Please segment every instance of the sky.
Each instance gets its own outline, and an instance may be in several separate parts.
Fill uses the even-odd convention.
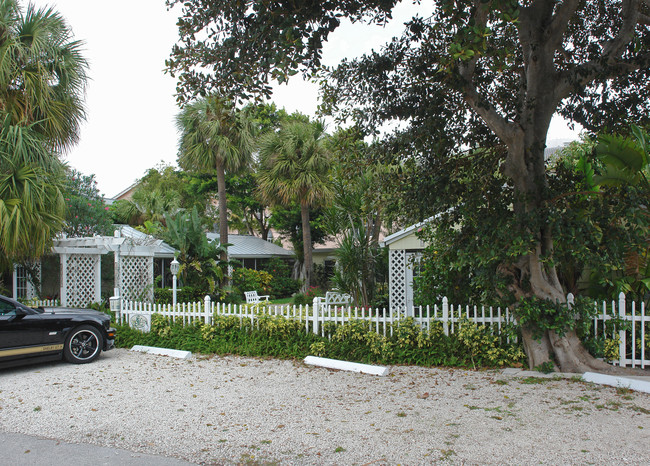
[[[72,30],[76,39],[84,42],[83,53],[89,63],[89,80],[86,91],[86,122],[82,125],[79,144],[65,154],[65,162],[86,175],[95,174],[100,193],[110,198],[127,189],[150,169],[162,163],[176,165],[178,136],[174,121],[178,109],[175,99],[175,79],[163,73],[164,63],[178,37],[176,22],[180,9],[167,11],[163,0],[113,0],[109,3],[84,0],[31,0],[38,7],[51,6],[63,16]],[[391,37],[402,31],[402,24],[423,9],[407,0],[395,9],[393,21],[387,27],[344,24],[331,35],[323,54],[324,65],[336,65],[343,57],[353,58],[380,47]],[[291,79],[289,84],[276,87],[272,100],[280,107],[284,107],[289,113],[297,111],[314,116],[318,101],[317,85],[304,82],[298,76]],[[560,120],[554,119],[548,139],[574,139],[578,136]]]

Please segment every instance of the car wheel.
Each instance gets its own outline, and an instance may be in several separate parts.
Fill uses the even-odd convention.
[[[99,330],[94,327],[87,325],[74,328],[71,332],[66,341],[64,349],[64,356],[67,361],[71,363],[78,364],[88,363],[93,361],[100,355],[103,344],[103,338]]]

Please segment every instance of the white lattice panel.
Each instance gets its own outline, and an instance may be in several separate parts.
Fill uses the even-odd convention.
[[[121,256],[120,265],[120,287],[122,291],[122,297],[127,300],[142,301],[153,301],[153,257],[149,256]]]
[[[406,273],[406,250],[391,250],[389,256],[389,302],[391,310],[396,311],[405,309],[407,304]]]
[[[98,300],[96,296],[98,271],[100,260],[100,255],[80,254],[71,254],[67,256],[66,266],[67,274],[67,279],[61,281],[65,284],[66,306],[73,307],[83,307]]]

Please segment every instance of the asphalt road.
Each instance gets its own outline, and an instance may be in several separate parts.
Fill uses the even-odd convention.
[[[43,466],[58,466],[68,464],[79,466],[121,465],[130,466],[185,466],[195,464],[168,457],[143,454],[116,448],[103,447],[90,444],[77,444],[20,434],[0,432],[0,445],[2,445],[2,454],[0,458],[0,465]]]

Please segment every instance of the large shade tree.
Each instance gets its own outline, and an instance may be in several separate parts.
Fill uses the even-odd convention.
[[[258,193],[263,200],[272,204],[289,205],[294,202],[300,205],[303,241],[304,289],[310,287],[313,268],[311,228],[310,223],[310,208],[325,204],[332,196],[329,181],[330,153],[326,144],[326,135],[323,124],[319,122],[286,121],[278,131],[268,133],[260,139],[259,146],[261,164]]]
[[[176,122],[181,134],[179,148],[179,163],[182,168],[191,170],[216,172],[218,188],[220,243],[225,246],[228,242],[228,218],[226,188],[226,172],[235,174],[250,163],[252,148],[251,123],[246,112],[238,111],[231,100],[214,94],[200,99],[184,107],[177,117]],[[228,261],[227,248],[221,250],[221,261]]]
[[[537,218],[541,221],[519,223],[521,234],[531,238],[517,260],[503,265],[501,270],[511,277],[511,291],[518,297],[535,296],[545,301],[566,301],[553,259],[554,237],[544,218],[548,192],[544,153],[550,121],[556,112],[591,129],[619,123],[622,115],[642,122],[648,119],[650,56],[650,0],[436,0],[433,11],[408,23],[401,38],[394,39],[382,50],[341,65],[328,77],[334,80],[326,95],[330,108],[357,118],[370,129],[393,117],[405,121],[399,140],[402,148],[426,158],[440,157],[464,144],[500,144],[505,148],[500,164],[511,186],[514,209],[521,219]],[[339,26],[341,17],[380,22],[390,16],[395,0],[336,0],[325,3],[207,0],[168,0],[170,4],[183,3],[183,15],[178,22],[182,43],[174,49],[167,68],[179,76],[179,99],[189,98],[201,89],[215,87],[240,96],[270,92],[269,79],[281,80],[301,70],[312,71],[320,65],[323,42]],[[565,371],[608,370],[607,366],[588,355],[574,332],[543,331],[541,339],[533,338],[533,328],[524,328],[524,342],[531,367],[553,360]]]
[[[63,227],[65,208],[62,193],[65,172],[58,155],[77,141],[80,123],[84,118],[83,100],[87,65],[80,52],[81,42],[73,40],[71,31],[61,16],[50,8],[38,9],[30,4],[24,12],[17,1],[1,0],[0,6],[0,141],[0,265],[7,266],[16,261],[27,261],[37,258],[45,252],[53,237]]]

